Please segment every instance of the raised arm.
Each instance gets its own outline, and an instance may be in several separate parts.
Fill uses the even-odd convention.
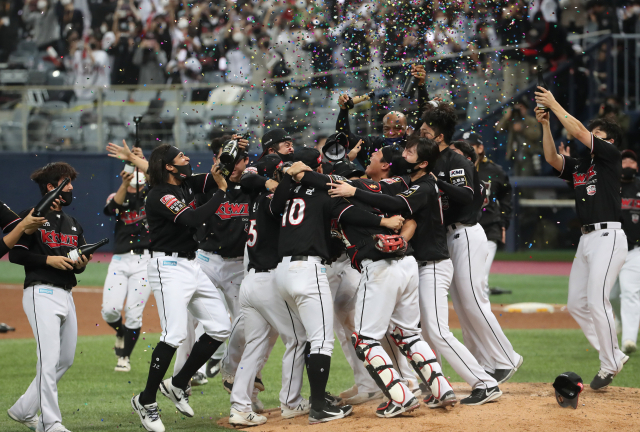
[[[552,93],[542,87],[538,87],[535,96],[536,102],[548,107],[553,112],[563,125],[569,134],[573,136],[590,149],[592,145],[592,139],[591,134],[583,124],[577,119],[569,114],[555,99]],[[545,148],[545,158],[546,156],[546,146]],[[555,166],[549,162],[554,168]]]
[[[550,114],[536,107],[535,111],[537,120],[542,126],[542,130],[543,134],[542,139],[545,159],[550,165],[558,171],[562,171],[563,164],[563,160],[562,156],[558,154],[550,128],[549,120]]]

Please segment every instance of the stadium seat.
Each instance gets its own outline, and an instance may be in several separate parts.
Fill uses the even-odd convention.
[[[123,90],[114,90],[108,89],[103,92],[104,96],[103,101],[125,102],[129,102],[129,91]]]

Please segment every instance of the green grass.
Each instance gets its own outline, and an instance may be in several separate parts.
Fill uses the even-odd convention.
[[[64,423],[71,431],[142,431],[137,415],[133,414],[128,401],[134,393],[141,391],[145,384],[151,349],[158,340],[158,335],[143,335],[132,357],[132,372],[126,374],[112,372],[116,361],[112,351],[113,337],[79,337],[74,364],[59,384],[59,397]],[[590,346],[580,330],[506,330],[507,334],[516,350],[525,357],[525,363],[511,381],[516,382],[552,382],[557,375],[568,370],[576,372],[588,383],[599,368],[598,354]],[[159,401],[167,431],[221,430],[215,426],[215,420],[229,414],[229,395],[222,390],[220,378],[216,377],[206,386],[196,387],[190,401],[196,413],[196,417],[189,419],[177,413],[169,401],[159,394]],[[0,383],[3,390],[0,394],[0,406],[6,410],[19,398],[35,375],[36,353],[35,342],[31,339],[0,341],[0,350],[3,354],[3,372],[0,376]],[[278,393],[280,389],[282,345],[279,341],[265,367],[263,379],[267,390],[260,395],[267,408],[279,406]],[[329,392],[338,393],[353,385],[353,376],[338,343],[336,344],[328,387]],[[640,387],[640,367],[636,353],[615,380],[615,385],[621,386]],[[5,415],[0,415],[0,430],[9,432],[24,430]],[[456,381],[462,380],[445,363],[445,375]],[[302,395],[308,398],[309,390],[305,382]],[[455,330],[456,337],[461,338],[460,332]]]
[[[568,276],[526,275],[517,275],[491,274],[489,278],[489,286],[512,290],[512,294],[491,295],[491,302],[495,304],[511,304],[523,302],[536,302],[556,304],[567,304],[568,282]]]
[[[496,253],[495,260],[506,261],[535,261],[546,262],[553,261],[572,262],[575,256],[575,250],[532,250],[530,249],[521,251],[513,252],[499,251]]]

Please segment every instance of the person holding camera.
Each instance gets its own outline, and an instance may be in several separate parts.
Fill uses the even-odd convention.
[[[540,156],[542,149],[540,146],[541,134],[540,129],[537,125],[536,119],[528,113],[529,106],[525,100],[520,100],[506,110],[503,116],[495,126],[495,131],[507,131],[506,159],[511,162],[513,176],[531,176],[538,175],[541,169]]]
[[[132,63],[139,67],[139,73],[138,84],[162,84],[166,83],[165,68],[167,61],[166,53],[161,48],[155,34],[151,32],[147,32],[134,54],[132,59]]]

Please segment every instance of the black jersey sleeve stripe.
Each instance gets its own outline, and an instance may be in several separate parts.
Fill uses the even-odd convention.
[[[202,191],[204,193],[206,188],[207,182],[209,179],[210,175],[208,172],[205,176],[205,181],[204,179]]]
[[[565,167],[565,156],[563,155],[561,155],[562,159],[562,168],[559,173],[558,177],[561,177],[563,174]]]
[[[25,248],[23,249],[29,250],[29,247],[26,246],[21,244],[15,244],[14,247],[18,247]]]
[[[19,216],[18,218],[12,221],[3,227],[2,228],[3,231],[11,225],[21,220],[21,219]]]
[[[185,211],[190,208],[189,206],[185,206],[174,218],[173,222],[176,223],[177,218]]]
[[[410,205],[408,200],[403,196],[401,195],[397,195],[400,196],[405,201],[407,206],[410,211],[411,214],[413,214],[413,210]]]
[[[347,210],[353,207],[353,205],[349,205],[349,206],[342,210],[342,211],[338,217],[337,220],[340,221],[340,219],[343,213]]]

